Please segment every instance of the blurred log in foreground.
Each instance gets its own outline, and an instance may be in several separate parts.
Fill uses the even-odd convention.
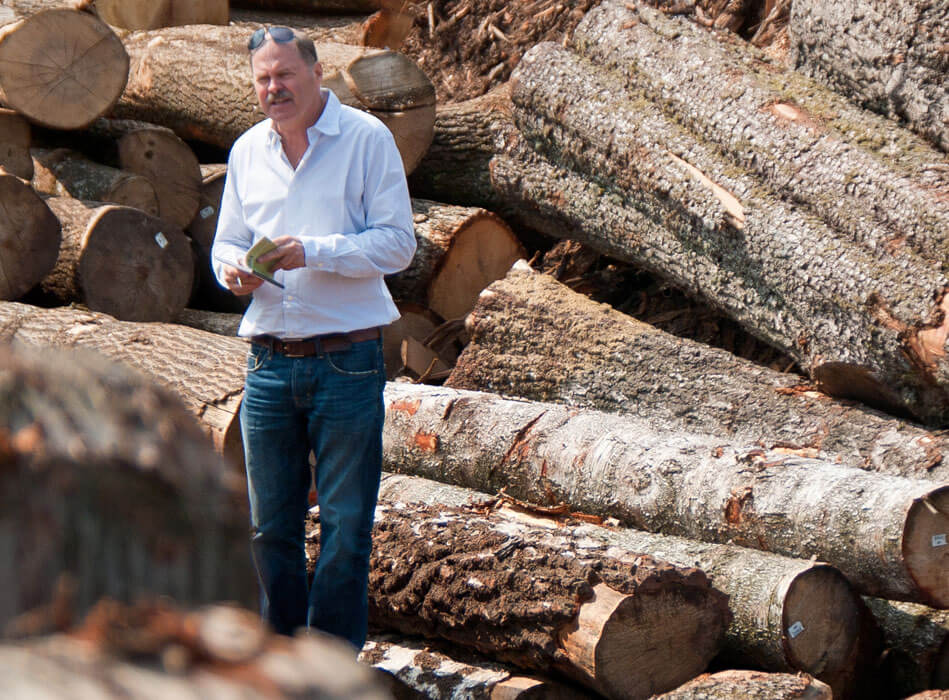
[[[74,581],[75,612],[82,612],[104,595],[130,601],[148,593],[168,595],[188,604],[232,599],[250,606],[256,598],[256,584],[248,556],[246,496],[195,421],[176,397],[134,372],[87,351],[61,352],[5,343],[0,350],[0,543],[0,627],[10,624],[21,634],[43,627],[37,608],[54,603],[53,588],[63,573]]]

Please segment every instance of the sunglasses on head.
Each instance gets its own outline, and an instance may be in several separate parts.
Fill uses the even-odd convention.
[[[262,27],[254,31],[248,42],[248,51],[254,51],[260,47],[264,42],[268,33],[275,43],[287,43],[293,41],[295,37],[293,30],[285,26],[275,26],[273,27]]]

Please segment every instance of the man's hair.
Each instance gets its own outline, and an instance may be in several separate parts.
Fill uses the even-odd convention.
[[[306,64],[311,67],[319,61],[316,48],[313,40],[294,29],[293,32],[294,37],[292,41]],[[266,44],[268,39],[273,41],[272,37],[268,35],[257,48],[250,51],[249,55],[251,63],[255,53]]]

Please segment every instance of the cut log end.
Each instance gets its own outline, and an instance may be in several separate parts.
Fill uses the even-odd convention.
[[[377,51],[361,56],[352,61],[347,68],[347,83],[353,94],[367,109],[386,111],[402,111],[435,104],[436,99],[434,87],[431,81],[415,62],[403,54],[393,51]]]
[[[20,297],[41,280],[52,268],[55,263],[61,240],[60,224],[49,208],[31,189],[16,177],[0,171],[0,271],[0,299],[12,300]]]
[[[48,10],[30,16],[0,41],[0,86],[9,105],[32,120],[51,128],[74,129],[85,126],[112,107],[124,89],[128,73],[129,59],[122,43],[106,24],[92,14],[70,10]]]
[[[913,503],[907,515],[902,544],[904,560],[910,575],[917,585],[924,602],[936,608],[945,609],[949,608],[949,516],[949,485],[938,489]]]
[[[436,112],[435,104],[431,104],[404,111],[372,111],[373,115],[380,119],[392,133],[398,146],[402,160],[405,173],[410,174],[418,165],[427,152],[434,138],[434,128]]]

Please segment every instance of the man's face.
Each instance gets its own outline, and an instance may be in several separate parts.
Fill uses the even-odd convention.
[[[319,63],[309,66],[294,43],[278,43],[268,38],[264,44],[253,53],[251,64],[256,94],[263,112],[278,126],[310,126],[304,122],[319,112],[322,71]]]

